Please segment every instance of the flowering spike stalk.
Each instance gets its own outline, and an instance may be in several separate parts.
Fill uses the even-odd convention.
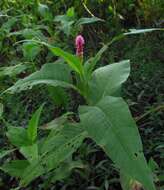
[[[78,35],[75,40],[76,51],[76,55],[79,57],[81,58],[79,59],[83,59],[83,50],[85,42],[85,41],[82,35]]]

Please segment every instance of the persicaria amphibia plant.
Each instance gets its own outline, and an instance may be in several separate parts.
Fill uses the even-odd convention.
[[[121,183],[124,190],[136,188],[140,187],[140,183],[147,190],[156,190],[153,181],[152,173],[146,162],[143,152],[143,148],[138,129],[132,117],[127,104],[121,96],[121,86],[127,79],[130,73],[130,61],[126,60],[96,68],[96,64],[100,59],[103,52],[107,49],[107,45],[101,48],[98,53],[83,64],[80,63],[83,59],[83,52],[85,41],[82,35],[78,35],[75,40],[76,50],[76,55],[73,55],[57,47],[52,46],[46,43],[39,43],[49,48],[55,56],[63,57],[65,63],[59,61],[55,63],[45,63],[40,70],[33,73],[27,77],[16,82],[13,86],[6,90],[6,92],[15,93],[32,88],[32,87],[40,84],[54,87],[71,88],[77,91],[83,96],[88,105],[79,105],[78,110],[79,122],[73,121],[72,123],[66,116],[67,112],[46,125],[47,133],[42,137],[38,135],[37,131],[41,129],[38,123],[43,106],[40,107],[33,115],[27,128],[9,127],[7,133],[7,137],[14,146],[18,148],[19,152],[24,156],[24,160],[15,160],[4,164],[0,169],[9,174],[20,179],[20,187],[25,187],[39,176],[48,175],[52,176],[52,172],[58,172],[59,167],[63,168],[65,163],[68,159],[80,146],[85,138],[90,138],[103,149],[119,169],[120,173]],[[73,70],[76,74],[75,75],[77,83],[73,82],[71,74]],[[131,181],[137,182],[137,185],[131,183]],[[53,177],[53,180],[58,180],[58,178]],[[128,183],[128,187],[124,185]],[[54,92],[56,93],[56,88]]]

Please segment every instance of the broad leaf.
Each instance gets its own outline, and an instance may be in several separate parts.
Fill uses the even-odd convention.
[[[31,144],[27,135],[27,130],[21,127],[9,127],[9,128],[6,134],[11,143],[17,147],[27,146]]]
[[[40,71],[35,72],[29,76],[16,82],[14,85],[5,91],[12,93],[19,92],[23,90],[31,89],[34,86],[40,84],[45,84],[53,86],[57,86],[73,88],[75,86],[71,85],[70,69],[69,69],[68,65],[64,64],[58,64],[48,63],[43,66]]]
[[[20,177],[23,173],[26,168],[27,168],[29,164],[27,160],[15,160],[11,161],[7,163],[5,163],[2,167],[1,165],[0,169],[9,174],[12,176],[16,177]]]
[[[94,103],[98,102],[101,98],[107,95],[115,95],[113,96],[119,95],[122,83],[124,83],[128,77],[129,76],[130,68],[129,60],[125,60],[120,62],[111,64],[97,69],[93,72],[91,80],[89,83],[90,90],[89,92],[89,96],[90,102],[94,104]]]
[[[96,106],[91,107],[85,106],[87,107],[82,108],[82,113],[80,116],[81,121],[83,126],[94,141],[103,148],[106,153],[120,169],[122,171],[127,174],[132,178],[142,183],[146,190],[155,190],[155,185],[154,187],[153,181],[152,174],[148,166],[144,157],[143,151],[142,144],[138,130],[134,121],[131,115],[127,105],[122,98],[107,96],[102,99]]]
[[[28,137],[29,139],[32,143],[36,140],[37,136],[37,131],[39,120],[41,113],[41,112],[43,108],[43,103],[35,112],[32,116],[31,121],[30,119],[29,124],[27,130]]]

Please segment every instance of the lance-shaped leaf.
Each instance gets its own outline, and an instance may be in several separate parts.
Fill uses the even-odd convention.
[[[85,62],[84,67],[85,77],[86,75],[87,79],[90,79],[92,72],[95,67],[97,63],[101,58],[102,54],[108,49],[108,45],[109,44],[105,45],[99,50],[95,56],[90,58],[90,59]]]
[[[164,30],[163,28],[151,28],[147,29],[130,29],[130,31],[126,33],[122,34],[125,35],[129,35],[138,34],[150,32],[161,30]]]
[[[30,119],[28,127],[27,131],[27,134],[29,139],[32,143],[36,140],[37,136],[37,130],[40,116],[43,108],[43,103],[36,111],[32,116],[31,121]]]
[[[141,183],[145,188],[147,190],[155,190],[155,189],[151,172],[144,157],[142,146],[142,144],[138,130],[134,121],[131,115],[127,105],[122,98],[106,96],[95,106],[89,107],[87,106],[82,109],[80,116],[81,121],[83,126],[94,141],[103,148],[106,153],[120,169],[122,171]]]
[[[83,71],[81,70],[83,70],[81,60],[80,61],[79,57],[76,56],[65,51],[64,51],[58,47],[54,47],[44,43],[44,45],[45,45],[51,50],[54,55],[58,56],[63,58],[73,70],[80,74],[82,74]]]
[[[19,92],[23,90],[31,89],[34,86],[40,84],[45,84],[53,86],[69,87],[75,88],[74,87],[71,83],[70,70],[68,66],[69,65],[56,63],[47,63],[49,64],[45,64],[41,69],[42,70],[37,71],[25,78],[18,81],[11,87],[4,92],[16,93],[14,92]]]
[[[87,18],[89,17],[82,17],[84,18],[80,18],[76,23],[77,27],[79,27],[81,25],[88,24],[100,21],[102,21],[100,22],[105,21],[97,17],[93,17]]]
[[[99,101],[102,97],[109,95],[115,96],[117,95],[118,97],[121,87],[122,83],[124,83],[128,77],[129,76],[130,68],[129,60],[125,60],[120,62],[111,64],[97,69],[93,72],[91,80],[89,83],[89,87],[90,89],[89,94],[89,98],[90,102],[94,104],[95,103]]]

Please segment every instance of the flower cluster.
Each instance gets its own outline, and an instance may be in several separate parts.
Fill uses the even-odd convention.
[[[85,42],[83,36],[82,35],[78,35],[75,40],[76,50],[76,55],[82,59],[83,59],[83,51]]]

